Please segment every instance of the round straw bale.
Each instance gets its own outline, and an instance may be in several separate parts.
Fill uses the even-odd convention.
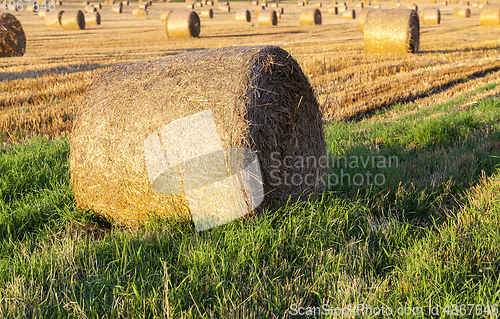
[[[61,22],[60,22],[63,29],[68,30],[80,30],[85,29],[85,19],[84,15],[82,11],[78,10],[79,11],[64,11],[61,16]]]
[[[123,9],[122,4],[121,6],[121,2],[118,4],[116,4],[112,6],[112,12],[115,14],[121,14]]]
[[[271,7],[274,8],[278,8],[278,6],[279,6],[277,2],[273,2],[272,4],[271,2]]]
[[[300,6],[305,6],[305,1],[298,1],[297,5]]]
[[[281,19],[282,15],[282,14],[280,10],[277,10],[276,12],[275,10],[277,18],[280,19]]]
[[[170,16],[171,11],[164,11],[166,12],[162,12],[160,16],[160,18],[162,22],[166,22],[168,19],[169,14]]]
[[[9,5],[8,8],[9,11],[19,11],[17,6],[15,2],[14,4]]]
[[[257,0],[253,0],[252,3],[252,5],[258,5],[259,3],[259,1]]]
[[[221,5],[225,5],[230,6],[230,3],[228,2],[222,2],[218,3]]]
[[[129,4],[129,0],[124,0],[126,1],[122,1],[122,5],[125,6],[129,6],[130,2]]]
[[[317,8],[321,8],[322,7],[322,3],[320,2],[318,3],[316,3],[315,6]]]
[[[334,5],[337,5],[338,4],[336,0],[332,0],[330,3]]]
[[[203,6],[202,2],[196,2],[195,5],[195,7],[199,7],[199,8],[203,7]]]
[[[91,4],[98,9],[102,9],[102,4],[100,3],[93,3],[95,4]]]
[[[465,6],[469,6],[469,2],[467,1],[462,1],[461,0],[460,5]]]
[[[303,9],[300,13],[299,19],[300,21],[300,25],[321,25],[322,23],[322,18],[321,13],[319,9],[315,8],[316,9]]]
[[[471,10],[468,8],[460,8],[458,12],[458,14],[457,16],[461,18],[470,18],[471,16]]]
[[[85,7],[85,12],[96,12],[97,10],[97,8],[91,5],[89,5]]]
[[[207,9],[202,10],[201,15],[202,18],[206,18],[211,19],[213,18],[213,10],[211,8],[207,8]]]
[[[194,5],[195,4],[187,4],[186,7],[187,10],[193,10],[195,8]]]
[[[339,6],[338,9],[338,14],[343,14],[347,9],[347,7],[345,6]]]
[[[45,18],[46,11],[48,10],[44,9],[41,9],[41,7],[38,11],[38,17],[41,18]]]
[[[261,6],[255,10],[255,17],[258,18],[259,14],[262,10],[265,10],[265,7],[263,6]]]
[[[45,14],[45,18],[46,26],[50,28],[57,28],[62,27],[61,24],[61,17],[64,12],[65,11],[46,11]]]
[[[86,13],[84,14],[85,20],[85,24],[86,26],[93,25],[100,25],[101,23],[100,13],[98,12],[89,12],[91,13]]]
[[[431,0],[430,3],[432,4],[436,4],[436,0]]]
[[[367,53],[414,53],[418,51],[420,34],[419,33],[420,29],[418,13],[414,10],[404,9],[387,9],[385,10],[376,10],[371,12],[366,18],[364,30],[364,48]]]
[[[89,209],[114,219],[117,223],[135,225],[139,222],[147,221],[151,216],[178,217],[188,220],[202,209],[219,217],[221,209],[236,213],[240,202],[248,209],[257,213],[283,202],[294,202],[324,190],[327,170],[323,160],[327,158],[320,108],[308,79],[292,56],[279,47],[254,47],[235,47],[186,53],[160,60],[123,64],[112,67],[96,77],[79,103],[71,138],[70,173],[76,205],[79,209]],[[254,155],[256,165],[261,169],[254,181],[261,180],[262,188],[249,185],[240,175],[251,161],[235,159],[234,151],[243,149]],[[229,204],[226,196],[230,186],[241,200],[234,204]],[[281,165],[295,161],[290,159],[309,159],[305,165]],[[157,152],[166,155],[171,164],[150,155]],[[307,182],[297,184],[290,182],[288,176],[299,177]],[[232,178],[241,182],[231,184],[222,182]],[[176,166],[171,175],[167,165]]]
[[[408,7],[408,8],[413,10],[418,11],[418,6],[415,4],[410,4]]]
[[[436,8],[428,8],[423,10],[423,23],[426,25],[436,25],[440,24],[440,19],[441,21],[440,14],[440,10]]]
[[[82,2],[82,5],[85,6],[89,5],[89,1],[86,1]]]
[[[447,6],[448,5],[448,1],[443,1],[442,3],[441,1],[441,6]]]
[[[364,4],[361,2],[362,3],[358,3],[356,6],[356,8],[364,8]]]
[[[481,27],[482,26],[500,26],[500,5],[496,4],[487,4],[489,5],[484,5],[481,9],[479,14]]]
[[[39,8],[39,3],[36,1],[32,1],[34,2],[29,3],[26,10],[28,12],[35,13],[33,12],[38,12]],[[36,4],[36,9],[35,7]]]
[[[356,17],[356,15],[355,10],[349,9],[348,9],[343,12],[343,18],[348,19],[355,19]]]
[[[17,18],[13,15],[9,13],[2,13],[0,16],[0,57],[7,57],[22,56],[25,54],[26,46],[26,37],[23,29],[21,24]]]
[[[148,13],[145,9],[137,8],[132,11],[132,15],[137,17],[140,18],[146,18],[148,17]]]
[[[453,11],[453,16],[457,16],[458,18],[458,10],[459,12],[460,8],[455,8]]]
[[[478,8],[479,3],[475,2],[477,3],[473,3],[472,6],[474,8]]]
[[[246,10],[248,9],[242,9],[244,10],[240,10],[236,11],[235,16],[235,21],[238,22],[251,22],[251,16],[250,11]]]
[[[212,0],[207,0],[207,5],[214,6],[214,1]]]
[[[366,19],[367,16],[371,9],[365,8],[361,10],[358,15],[358,29],[360,32],[364,32],[364,27]]]
[[[63,4],[62,1],[56,0],[55,3],[56,6],[61,6]]]
[[[276,26],[278,22],[276,12],[273,10],[263,10],[259,12],[258,21],[258,25],[261,26]]]
[[[327,8],[327,11],[329,15],[337,15],[338,13],[338,8],[335,6],[331,6]]]
[[[260,4],[265,7],[269,6],[267,5],[269,4],[265,1],[261,1],[261,3]]]
[[[141,4],[140,3],[139,8],[142,9],[147,10],[149,8],[149,4],[145,3]],[[194,4],[188,4],[187,7],[191,7],[194,8]]]
[[[401,7],[401,4],[398,0],[395,5],[397,7]]]
[[[219,10],[222,12],[224,12],[229,13],[230,11],[230,6],[228,5],[221,5],[223,6],[219,6]]]
[[[374,9],[380,9],[381,7],[381,5],[379,4],[375,4],[371,7]]]
[[[198,14],[194,11],[172,11],[170,14],[166,23],[166,29],[167,37],[172,38],[184,38],[199,37],[200,31],[200,20]]]

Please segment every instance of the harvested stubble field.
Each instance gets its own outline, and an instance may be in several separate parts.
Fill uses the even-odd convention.
[[[299,26],[300,7],[294,2],[279,3],[285,10],[276,27],[258,27],[251,2],[231,2],[231,13],[222,13],[214,6],[214,19],[201,19],[200,39],[168,39],[159,15],[166,10],[185,10],[185,3],[152,3],[147,20],[133,17],[131,11],[139,5],[133,1],[121,14],[112,14],[110,4],[100,9],[102,24],[77,31],[45,28],[44,20],[25,12],[15,13],[26,32],[27,44],[25,57],[0,59],[0,232],[0,316],[5,317],[72,317],[81,318],[190,317],[253,318],[290,317],[294,306],[340,306],[361,304],[396,307],[423,307],[424,312],[439,304],[440,318],[450,317],[451,305],[490,305],[489,313],[474,307],[469,317],[496,317],[492,307],[500,301],[499,171],[500,159],[500,27],[480,27],[478,9],[471,7],[472,17],[465,19],[452,16],[457,5],[441,6],[441,25],[421,27],[419,53],[411,55],[380,55],[363,53],[363,34],[358,31],[357,21],[327,14],[327,7],[321,7],[322,26]],[[117,63],[159,59],[183,52],[208,48],[264,44],[278,45],[292,54],[309,78],[323,111],[328,152],[339,158],[398,157],[398,165],[383,172],[386,184],[372,186],[333,185],[319,200],[280,208],[248,221],[238,221],[201,234],[194,233],[192,225],[181,222],[157,220],[137,230],[115,227],[99,216],[75,208],[68,172],[69,136],[77,102],[96,74]],[[348,171],[351,176],[373,172],[376,165],[345,167],[340,160],[333,169]],[[250,23],[235,23],[234,12],[247,7],[253,15]],[[80,3],[64,3],[61,10],[84,9]],[[417,1],[419,12],[433,5],[428,1]],[[380,1],[382,8],[395,8],[394,2]],[[26,139],[32,135],[45,135],[51,138]]]

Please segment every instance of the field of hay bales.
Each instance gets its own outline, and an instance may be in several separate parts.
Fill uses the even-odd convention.
[[[147,10],[147,19],[131,15],[140,3],[122,6],[122,13],[113,13],[111,4],[103,4],[99,10],[101,25],[88,25],[82,30],[49,29],[37,13],[11,11],[21,23],[26,35],[25,56],[0,58],[0,316],[7,318],[256,318],[323,317],[415,318],[425,316],[483,318],[497,318],[500,295],[500,201],[500,26],[481,26],[478,5],[451,3],[444,5],[415,0],[419,16],[428,8],[440,9],[440,25],[426,25],[420,16],[420,45],[416,54],[369,54],[364,52],[364,38],[356,20],[328,14],[328,3],[313,1],[302,7],[294,1],[280,1],[283,11],[275,26],[261,26],[255,14],[258,6],[249,2],[230,2],[230,13],[219,10],[219,3],[194,7],[201,20],[199,38],[168,38],[161,12],[186,10],[186,2],[154,2]],[[121,227],[91,211],[76,208],[68,164],[72,126],[80,99],[97,75],[117,64],[155,60],[203,49],[274,44],[288,51],[306,74],[321,108],[328,154],[333,155],[329,187],[318,199],[297,203],[285,203],[256,217],[237,221],[197,234],[192,224],[183,220],[153,220],[138,228]],[[321,25],[300,25],[300,13],[304,8],[321,10]],[[410,2],[379,1],[364,7],[380,5],[382,9],[407,8]],[[85,10],[83,3],[64,1],[56,10]],[[235,13],[246,8],[251,14],[251,22],[235,22]],[[376,171],[379,181],[356,183],[352,177],[368,177]],[[454,16],[454,9],[470,7],[471,17]],[[368,312],[370,307],[391,308],[392,314]],[[360,2],[346,2],[347,8],[360,14]],[[213,9],[213,19],[200,15],[207,8]],[[395,159],[382,164],[376,159]]]

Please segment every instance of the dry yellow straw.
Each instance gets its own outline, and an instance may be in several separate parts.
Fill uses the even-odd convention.
[[[358,15],[358,29],[360,32],[364,32],[364,27],[367,16],[370,11],[371,10],[367,8],[363,8]]]
[[[333,6],[329,6],[327,9],[328,14],[331,15],[337,15],[338,13],[338,9],[337,7],[332,5]]]
[[[240,10],[236,11],[235,16],[235,21],[238,22],[251,22],[251,16],[250,11],[246,10],[248,9],[242,9],[244,10]]]
[[[68,30],[80,30],[85,29],[85,19],[84,15],[82,11],[78,10],[79,11],[65,11],[62,13],[60,22],[63,29]]]
[[[206,18],[211,19],[213,18],[213,10],[211,8],[207,8],[207,9],[202,10],[201,15],[202,18]]]
[[[50,28],[57,28],[62,27],[61,24],[61,15],[62,15],[64,11],[46,11],[45,14],[45,18],[46,26]]]
[[[112,5],[112,12],[115,14],[121,14],[122,12],[123,6],[121,2],[120,2],[117,4]]]
[[[22,56],[25,54],[26,46],[26,37],[23,29],[21,24],[17,18],[13,15],[9,13],[2,13],[0,16],[0,57],[9,57]]]
[[[84,14],[85,20],[85,24],[86,26],[95,25],[99,25],[101,24],[101,20],[99,12],[89,12],[91,13],[86,13]]]
[[[355,19],[356,17],[356,15],[355,10],[352,10],[348,9],[350,10],[345,10],[343,13],[343,18],[348,19]]]
[[[302,25],[321,25],[322,21],[322,18],[321,13],[319,9],[306,9],[302,10],[299,17],[300,23]]]
[[[481,9],[479,14],[480,18],[480,22],[481,26],[500,26],[500,5],[496,4],[487,4],[489,5],[484,5]]]
[[[423,23],[426,25],[436,25],[440,24],[440,19],[441,21],[440,14],[440,10],[436,8],[427,8],[429,9],[424,9],[423,14]]]
[[[258,25],[261,26],[276,26],[278,22],[277,16],[275,11],[273,10],[263,10],[259,12],[258,21]]]
[[[163,22],[166,22],[168,19],[168,17],[171,12],[172,11],[164,11],[166,12],[162,12],[160,16],[160,20]]]
[[[167,37],[172,38],[185,38],[198,37],[200,33],[200,26],[201,28],[200,20],[198,14],[194,11],[174,11],[169,14],[166,24],[166,29]]]
[[[461,8],[458,10],[458,14],[457,16],[461,18],[470,18],[471,16],[471,10],[468,8]]]

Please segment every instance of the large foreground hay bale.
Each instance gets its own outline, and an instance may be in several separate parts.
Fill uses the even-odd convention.
[[[370,12],[365,22],[364,33],[364,47],[366,52],[371,53],[414,53],[418,51],[420,31],[419,19],[417,11],[406,9],[383,9]]]
[[[461,8],[458,10],[458,14],[457,16],[461,18],[470,18],[471,16],[471,10],[468,8]]]
[[[320,108],[307,78],[289,53],[277,47],[232,47],[223,49],[192,52],[160,60],[117,65],[98,75],[81,100],[74,122],[71,141],[70,166],[71,179],[78,209],[88,208],[124,223],[132,224],[150,218],[149,211],[158,216],[180,216],[188,221],[192,215],[197,230],[207,229],[199,221],[205,214],[220,218],[219,224],[239,217],[254,209],[258,211],[281,202],[294,201],[324,189],[326,149],[322,128]],[[253,180],[259,179],[263,182],[246,189],[247,182],[242,174],[247,166],[243,158],[234,156],[235,150],[245,150],[256,158],[253,162],[260,170]],[[300,159],[308,159],[300,168]]]
[[[423,10],[423,23],[426,25],[436,25],[440,24],[441,18],[440,10],[436,8],[428,8]]]
[[[168,19],[168,17],[172,11],[164,11],[166,12],[162,12],[160,16],[160,20],[163,22],[166,22]]]
[[[312,9],[306,9],[302,10],[299,17],[300,23],[300,25],[321,25],[322,22],[322,18],[321,13],[319,9],[314,8]]]
[[[205,18],[212,19],[214,15],[213,10],[211,8],[207,8],[207,9],[202,10],[201,15],[202,18]]]
[[[487,4],[489,5],[484,5],[481,9],[479,14],[481,27],[482,26],[500,26],[500,5],[496,4]]]
[[[275,11],[273,10],[263,10],[259,12],[258,21],[258,25],[261,26],[276,26],[278,22],[277,16]]]
[[[45,14],[45,18],[46,26],[50,28],[57,28],[62,27],[61,24],[61,17],[64,12],[65,11],[46,11]]]
[[[86,26],[93,25],[99,25],[101,24],[101,20],[100,13],[98,12],[90,12],[84,14],[85,20],[85,24]]]
[[[6,57],[23,56],[25,52],[26,48],[26,37],[23,29],[21,24],[17,18],[13,15],[9,13],[2,13],[0,16],[0,57]]]
[[[343,12],[343,18],[348,19],[355,19],[356,17],[356,15],[355,10],[347,9]]]
[[[235,16],[235,21],[238,22],[251,22],[251,12],[246,9],[242,9],[244,10],[240,10],[236,11]]]
[[[367,8],[363,8],[358,15],[358,29],[360,32],[364,32],[364,27],[366,19],[367,16],[370,11],[371,10]]]
[[[185,38],[198,37],[200,33],[200,20],[198,14],[194,11],[172,11],[168,17],[166,24],[166,29],[167,37],[172,38]]]
[[[85,29],[85,19],[84,15],[82,11],[78,10],[79,11],[64,11],[61,16],[61,22],[60,22],[63,29],[68,30],[80,30]]]

